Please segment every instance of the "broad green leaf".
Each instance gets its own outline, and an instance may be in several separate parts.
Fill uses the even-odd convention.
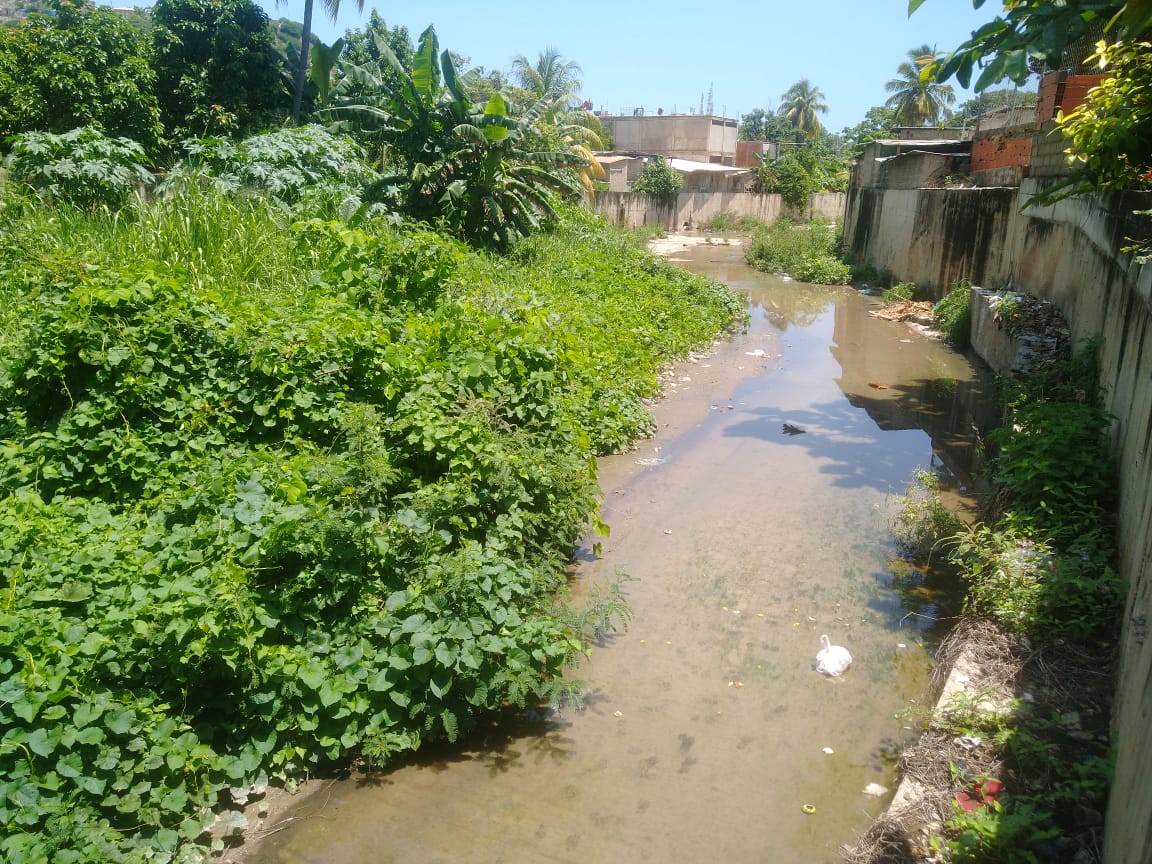
[[[72,752],[66,754],[58,759],[56,765],[56,770],[62,777],[75,778],[81,776],[84,771],[84,765],[82,757],[79,753]]]
[[[333,661],[337,669],[343,670],[360,662],[364,653],[362,648],[358,645],[342,646],[333,656]]]
[[[107,714],[104,721],[104,725],[113,732],[119,735],[127,735],[131,729],[136,718],[135,712],[130,709],[122,707],[114,707]]]
[[[26,742],[29,749],[40,756],[47,757],[53,752],[60,739],[60,730],[58,726],[48,730],[42,727],[34,730],[29,736]]]
[[[300,668],[297,675],[301,682],[311,690],[318,690],[321,686],[325,679],[326,673],[324,668],[318,661],[309,661]]]

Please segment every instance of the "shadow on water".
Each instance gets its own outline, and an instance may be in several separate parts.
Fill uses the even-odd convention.
[[[980,449],[974,412],[984,381],[965,359],[904,326],[868,316],[875,304],[850,289],[803,285],[748,270],[737,247],[702,247],[676,255],[691,269],[718,276],[749,295],[748,331],[718,342],[712,355],[681,365],[654,413],[660,432],[633,453],[601,459],[602,511],[612,535],[587,539],[574,558],[573,594],[579,598],[623,572],[634,617],[628,630],[595,647],[579,674],[590,686],[583,710],[498,716],[463,743],[429,745],[409,759],[326,786],[321,808],[314,797],[298,808],[310,816],[277,827],[246,859],[253,864],[382,864],[584,862],[776,861],[833,862],[885,803],[861,793],[868,783],[892,784],[899,743],[911,733],[903,711],[925,693],[934,641],[957,596],[942,573],[901,560],[886,515],[919,467],[956,479],[958,488],[972,488]],[[821,632],[851,649],[855,662],[843,678],[827,679],[812,671]]]

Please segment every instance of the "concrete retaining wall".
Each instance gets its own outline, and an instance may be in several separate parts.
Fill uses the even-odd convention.
[[[1040,207],[1023,206],[1049,180],[1027,179],[1019,189],[893,190],[853,187],[849,194],[844,233],[853,259],[873,262],[896,277],[934,288],[938,296],[962,278],[991,288],[1007,285],[1054,301],[1069,320],[1074,341],[1097,335],[1103,337],[1102,376],[1108,409],[1115,417],[1120,503],[1118,534],[1121,573],[1129,586],[1120,642],[1120,676],[1113,720],[1118,748],[1116,774],[1108,813],[1104,851],[1104,864],[1147,864],[1152,861],[1152,758],[1152,640],[1149,636],[1152,598],[1152,264],[1141,266],[1117,251],[1142,230],[1131,211],[1152,208],[1152,193],[1083,196]]]
[[[610,222],[629,228],[647,225],[660,225],[677,231],[685,226],[695,227],[726,210],[740,216],[751,216],[767,223],[773,222],[786,212],[779,194],[760,194],[740,192],[681,192],[673,205],[645,194],[625,192],[599,192],[592,203],[592,208]],[[843,219],[846,196],[842,193],[817,193],[810,197],[809,205],[803,215],[808,219],[818,214],[833,220]]]

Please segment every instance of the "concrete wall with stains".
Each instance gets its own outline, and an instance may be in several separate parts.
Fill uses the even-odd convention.
[[[1074,198],[1043,206],[1025,206],[1050,180],[1028,179],[1019,188],[887,190],[853,185],[848,196],[844,235],[853,261],[870,261],[896,278],[932,287],[938,297],[963,278],[992,289],[1007,285],[1054,301],[1069,319],[1074,340],[1102,335],[1102,375],[1108,410],[1114,415],[1120,498],[1119,536],[1120,570],[1129,588],[1119,646],[1120,672],[1114,719],[1118,763],[1107,817],[1104,864],[1147,864],[1152,861],[1152,755],[1152,642],[1147,631],[1152,605],[1152,263],[1142,266],[1118,250],[1148,225],[1138,223],[1132,211],[1152,208],[1152,194],[1099,194]]]
[[[704,221],[725,211],[741,216],[750,216],[770,224],[786,213],[781,195],[738,192],[680,192],[674,204],[667,203],[644,193],[611,192],[598,192],[590,207],[611,223],[630,228],[646,225],[660,225],[677,231],[685,227],[698,228]],[[834,221],[843,218],[846,199],[844,193],[816,193],[810,197],[804,216],[808,219],[818,215]]]

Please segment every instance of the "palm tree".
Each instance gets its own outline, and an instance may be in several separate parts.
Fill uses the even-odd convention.
[[[828,112],[828,105],[823,101],[825,97],[820,89],[812,85],[808,79],[801,79],[792,85],[781,97],[782,101],[778,114],[809,137],[814,137],[822,131],[822,126],[816,114]]]
[[[536,99],[545,99],[553,101],[564,108],[578,94],[582,86],[580,76],[583,69],[574,61],[565,61],[557,49],[549,47],[539,55],[534,65],[523,55],[517,55],[512,62],[512,72],[520,86],[534,95]]]
[[[311,29],[314,0],[305,0],[304,17],[301,35],[301,43],[299,55],[299,63],[296,73],[291,119],[292,125],[298,125],[300,116],[304,88],[307,77],[309,59],[311,54]],[[334,22],[337,18],[342,0],[322,0],[324,8]],[[357,6],[357,11],[362,13],[364,6],[364,0],[356,0]]]
[[[893,123],[906,126],[933,125],[950,116],[949,106],[956,100],[952,86],[937,83],[935,76],[930,69],[936,58],[935,50],[926,44],[912,49],[907,54],[908,60],[900,64],[897,70],[898,77],[887,82],[885,88],[891,95],[884,104],[895,111]]]

